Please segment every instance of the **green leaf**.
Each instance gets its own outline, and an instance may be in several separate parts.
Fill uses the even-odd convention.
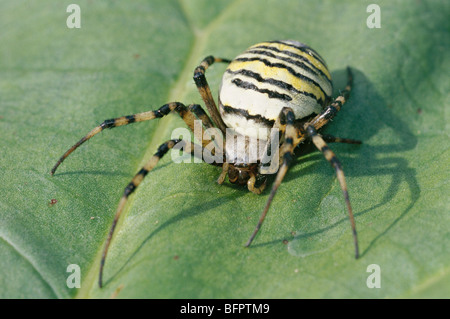
[[[0,298],[133,298],[418,298],[448,297],[450,293],[449,143],[448,137],[449,67],[448,1],[377,1],[381,9],[381,29],[371,29],[366,26],[368,1],[150,1],[116,2],[80,0],[81,29],[70,29],[66,25],[68,1],[3,1],[0,5],[0,148]],[[52,178],[49,173],[56,160],[81,137],[105,119],[156,109],[168,101],[201,102],[192,79],[193,70],[206,55],[232,58],[254,43],[275,39],[293,39],[309,44],[325,58],[334,79],[335,93],[345,86],[345,69],[348,64],[355,73],[354,89],[349,101],[324,131],[330,134],[363,140],[362,146],[331,144],[344,167],[360,240],[361,258],[355,261],[350,226],[341,192],[333,170],[319,152],[310,149],[297,159],[277,193],[263,227],[249,250],[243,246],[254,228],[268,196],[268,189],[260,197],[230,183],[216,184],[220,169],[206,164],[173,164],[168,153],[132,196],[118,225],[105,265],[105,288],[97,288],[98,271],[102,249],[123,189],[159,145],[170,138],[172,130],[185,125],[176,115],[105,131],[81,147],[68,158]],[[381,288],[367,288],[368,265],[379,264],[381,271]],[[206,75],[216,97],[224,65],[213,65]],[[69,264],[79,264],[81,271],[81,288],[68,288]]]

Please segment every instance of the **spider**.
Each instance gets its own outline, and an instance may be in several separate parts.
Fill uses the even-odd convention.
[[[330,163],[335,170],[345,200],[351,225],[356,259],[359,255],[357,233],[344,175],[340,162],[327,144],[332,142],[356,144],[361,144],[358,140],[340,138],[329,135],[322,135],[317,132],[334,117],[348,99],[352,86],[353,78],[351,69],[347,67],[348,81],[346,86],[335,99],[331,99],[332,89],[331,76],[323,59],[317,52],[305,44],[291,40],[262,42],[252,46],[232,60],[208,56],[195,68],[193,78],[208,111],[209,115],[197,104],[185,105],[179,102],[168,103],[156,110],[106,120],[92,130],[62,155],[50,172],[53,175],[61,163],[77,148],[98,133],[105,129],[164,117],[175,111],[195,134],[195,122],[200,120],[203,128],[216,130],[223,134],[227,133],[231,130],[236,137],[244,137],[245,146],[231,149],[228,143],[213,149],[207,139],[200,137],[201,145],[184,139],[171,139],[159,146],[156,152],[138,172],[126,187],[121,198],[104,247],[100,265],[98,283],[102,287],[103,271],[109,247],[118,221],[129,197],[141,183],[144,178],[170,149],[183,148],[183,151],[194,155],[197,149],[208,150],[214,155],[219,154],[219,160],[209,163],[223,168],[217,182],[222,185],[227,175],[230,182],[234,184],[246,185],[251,192],[258,194],[262,193],[266,185],[266,176],[277,173],[269,195],[254,231],[244,246],[249,247],[262,225],[274,197],[294,158],[294,150],[304,141],[311,141]],[[228,63],[219,91],[218,108],[213,98],[204,73],[213,63]],[[270,170],[264,164],[263,158],[274,142],[279,142],[275,152],[272,156],[272,162],[276,163],[276,171]],[[258,144],[256,161],[249,161],[248,152]],[[257,129],[271,129],[276,134],[256,134]]]

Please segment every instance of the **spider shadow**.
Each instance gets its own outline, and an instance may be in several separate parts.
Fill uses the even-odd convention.
[[[146,237],[126,260],[122,265],[109,279],[105,281],[105,285],[114,279],[118,274],[122,272],[125,268],[138,253],[145,245],[151,239],[166,228],[175,223],[180,222],[186,218],[190,218],[222,205],[230,200],[234,200],[246,194],[245,192],[236,192],[235,194],[231,194],[224,197],[220,201],[216,199],[193,206],[178,213],[161,224]]]
[[[113,171],[101,170],[103,171],[98,170],[84,171],[76,170],[78,171],[71,171],[59,173],[55,173],[54,176],[70,176],[75,175],[73,176],[80,175],[92,175],[111,176],[117,176],[126,177],[130,175],[125,172],[121,171],[122,172],[117,171]]]
[[[376,242],[386,234],[407,215],[416,203],[420,195],[420,189],[417,182],[415,169],[410,167],[408,161],[397,154],[414,148],[417,143],[417,139],[412,133],[405,122],[391,112],[390,108],[363,73],[352,68],[354,76],[354,86],[349,100],[335,118],[322,131],[337,136],[362,140],[363,145],[330,144],[333,149],[343,164],[347,178],[386,175],[392,176],[392,181],[381,199],[365,210],[359,211],[355,209],[355,217],[362,216],[390,203],[398,193],[402,182],[406,182],[409,188],[410,196],[409,204],[388,226],[375,237],[370,242],[360,254],[360,259],[374,246]],[[311,163],[300,171],[288,173],[285,178],[283,184],[309,175],[320,174],[325,178],[332,178],[333,171],[322,155],[311,144],[302,144],[301,148],[295,152],[298,157],[293,165],[301,161]],[[212,209],[228,201],[244,195],[246,193],[243,188],[242,192],[237,192],[221,201],[213,200],[195,206],[183,211],[167,220],[147,236],[122,265],[105,283],[110,282],[123,270],[149,240],[170,225],[184,219],[198,215],[205,211],[205,207]],[[386,128],[394,129],[400,142],[373,146],[368,141],[380,131]],[[343,223],[348,223],[348,218],[344,217],[334,223],[294,238],[293,240],[302,240],[327,231]],[[344,87],[346,79],[346,70],[341,70],[332,73],[337,87]],[[285,238],[253,244],[253,248],[278,244]],[[273,182],[275,176],[268,176],[268,186]],[[236,188],[236,185],[229,185],[227,183],[221,186]],[[270,185],[263,194],[267,195],[270,190]],[[386,154],[385,158],[378,158]]]
[[[54,176],[63,176],[82,175],[97,175],[106,176],[127,177],[131,179],[133,177],[128,173],[121,171],[114,170],[110,169],[112,170],[87,170],[79,171],[81,170],[57,173],[56,172]],[[160,165],[159,165],[154,168],[153,171],[156,171],[165,167],[171,163],[165,163]]]
[[[408,161],[399,153],[416,148],[417,139],[404,121],[392,112],[391,108],[377,92],[373,86],[363,73],[352,68],[354,76],[354,86],[349,100],[333,120],[321,132],[340,137],[357,139],[362,141],[363,145],[354,145],[335,143],[329,145],[343,164],[347,179],[358,177],[388,175],[392,177],[392,181],[384,192],[384,196],[370,207],[361,211],[354,208],[356,218],[371,212],[381,207],[389,205],[401,189],[402,181],[407,183],[410,195],[409,202],[406,208],[381,232],[376,236],[360,254],[362,258],[374,245],[381,238],[403,219],[414,206],[418,199],[421,191],[416,178],[416,170],[410,167]],[[309,143],[304,143],[296,151],[297,158],[294,165],[300,162],[310,164],[300,170],[286,175],[283,184],[309,175],[320,174],[325,178],[331,178],[334,171],[320,153]],[[398,143],[391,143],[372,146],[368,141],[380,131],[390,129],[395,132]],[[301,240],[327,231],[344,222],[349,223],[347,216],[338,221],[322,228],[294,238],[294,240]],[[345,86],[346,76],[345,69],[332,73],[338,88]],[[270,242],[255,244],[254,246],[262,246],[279,243],[279,239]],[[349,188],[350,196],[353,191]]]
[[[402,181],[405,181],[408,185],[410,196],[410,201],[407,207],[389,225],[372,240],[364,250],[360,252],[360,258],[364,256],[373,246],[375,243],[391,230],[400,220],[404,218],[417,201],[420,195],[420,189],[415,178],[415,170],[408,167],[408,162],[402,158],[396,158],[381,160],[377,162],[380,167],[373,167],[363,175],[353,174],[346,174],[352,176],[388,175],[392,176],[392,182],[387,189],[382,199],[371,207],[354,214],[355,218],[366,214],[379,208],[389,204],[398,192]],[[301,234],[300,236],[295,236],[293,240],[306,240],[322,233],[326,232],[343,223],[349,223],[348,218],[343,216],[339,221],[317,230]],[[256,243],[251,246],[256,247],[262,247],[277,244],[282,240],[286,240],[286,237],[262,243]],[[307,168],[311,171],[311,175],[315,171],[315,167],[322,166],[316,163]],[[303,169],[300,176],[305,176]],[[295,179],[294,175],[291,179]]]

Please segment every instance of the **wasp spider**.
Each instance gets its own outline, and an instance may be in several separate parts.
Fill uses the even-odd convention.
[[[293,160],[295,148],[305,141],[311,141],[319,149],[334,168],[344,196],[352,229],[356,259],[359,254],[355,223],[350,203],[344,174],[339,161],[327,145],[327,142],[359,144],[360,141],[318,134],[318,131],[334,117],[348,98],[352,87],[352,73],[348,67],[348,83],[337,98],[331,99],[332,83],[330,74],[324,61],[318,53],[306,45],[295,40],[262,42],[252,46],[234,59],[230,60],[209,56],[204,59],[194,72],[194,81],[210,115],[197,104],[188,105],[178,102],[168,103],[156,110],[106,120],[91,131],[67,151],[58,161],[51,171],[52,176],[64,159],[82,144],[104,129],[163,117],[172,112],[177,112],[190,129],[194,132],[194,121],[200,121],[204,128],[214,128],[224,134],[230,129],[239,136],[244,136],[248,143],[246,147],[231,150],[226,146],[221,148],[222,160],[210,163],[222,167],[222,171],[218,179],[219,184],[223,183],[227,175],[231,183],[246,185],[251,192],[259,194],[265,189],[267,172],[261,162],[262,153],[258,153],[255,162],[248,162],[248,146],[256,141],[267,151],[271,140],[269,135],[255,135],[251,129],[277,129],[280,144],[275,156],[278,161],[275,179],[266,204],[255,229],[245,246],[249,246],[255,237],[263,222],[276,192]],[[134,192],[148,173],[168,151],[178,145],[193,155],[196,148],[204,149],[210,147],[210,142],[200,137],[201,145],[179,139],[172,139],[162,144],[157,151],[140,170],[126,187],[117,209],[103,252],[99,273],[99,286],[102,287],[103,270],[109,246],[118,220],[130,195]],[[217,108],[205,76],[206,69],[217,61],[228,64],[221,83]]]

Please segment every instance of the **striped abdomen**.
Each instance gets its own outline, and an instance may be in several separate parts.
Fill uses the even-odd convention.
[[[219,94],[219,107],[223,120],[228,127],[232,128],[238,133],[251,136],[255,129],[262,128],[271,128],[283,107],[292,107],[298,120],[314,113],[320,113],[325,105],[330,99],[332,92],[332,84],[330,74],[323,59],[313,50],[306,45],[295,41],[287,41],[275,41],[265,42],[254,45],[238,56],[231,62],[224,74]]]

